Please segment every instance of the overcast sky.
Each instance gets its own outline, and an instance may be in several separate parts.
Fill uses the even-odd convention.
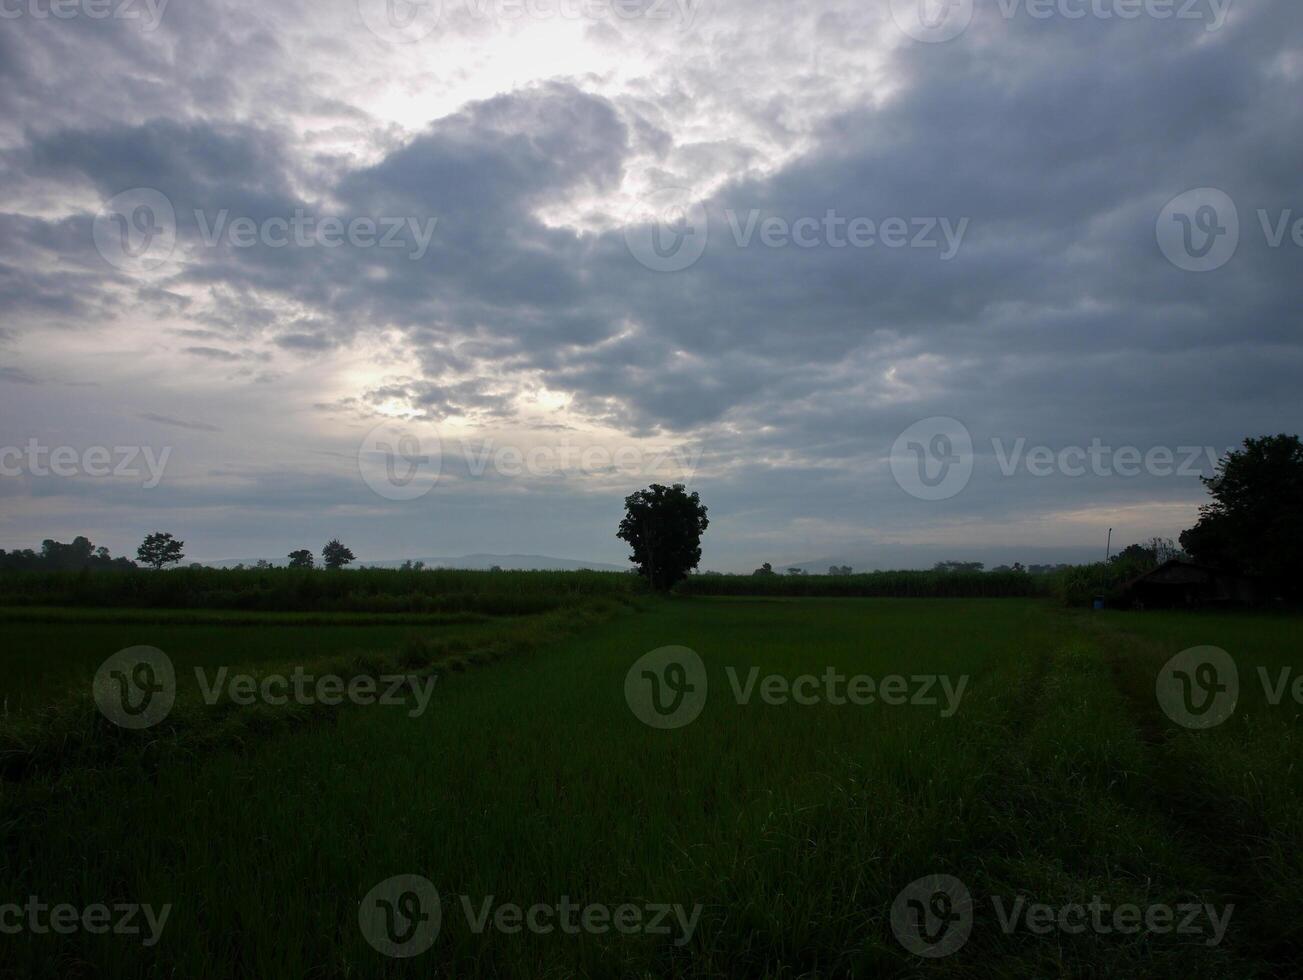
[[[837,557],[867,567],[962,557],[1033,561],[1101,555],[1109,526],[1122,543],[1191,525],[1213,457],[1250,435],[1298,430],[1303,356],[1303,6],[1291,0],[458,0],[411,5],[402,0],[55,0],[0,0],[0,548],[80,535],[130,554],[146,531],[173,530],[194,558],[274,557],[339,535],[363,560],[513,551],[620,563],[627,554],[614,535],[625,495],[651,482],[687,481],[711,509],[703,567],[725,570]]]

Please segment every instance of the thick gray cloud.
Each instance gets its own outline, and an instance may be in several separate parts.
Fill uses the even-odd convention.
[[[389,46],[363,28],[356,5],[167,7],[156,31],[121,23],[15,21],[0,43],[6,124],[0,130],[0,272],[7,382],[52,378],[62,385],[0,384],[4,445],[155,438],[160,424],[176,435],[171,475],[147,495],[93,481],[7,480],[7,544],[120,523],[173,525],[209,558],[346,531],[359,554],[542,551],[611,561],[620,496],[655,475],[637,467],[539,465],[522,475],[476,464],[476,447],[511,445],[555,458],[562,432],[588,447],[698,446],[693,476],[715,514],[706,559],[717,568],[817,558],[990,553],[1080,554],[1110,524],[1129,534],[1174,534],[1192,519],[1202,491],[1195,473],[1005,475],[1009,447],[1227,448],[1249,434],[1298,429],[1300,263],[1290,223],[1303,217],[1298,135],[1303,129],[1303,8],[1241,0],[1220,21],[1149,17],[1034,17],[1019,3],[979,0],[969,29],[944,45],[910,40],[882,4],[716,4],[693,24],[481,21],[459,7],[426,41]],[[357,447],[372,425],[399,414],[439,428],[446,470],[434,494],[402,505],[372,493],[357,474]],[[919,500],[893,478],[888,456],[902,430],[934,415],[960,420],[974,439],[972,480],[947,500]],[[1155,231],[1166,202],[1199,186],[1223,190],[1238,207],[1240,247],[1214,272],[1187,272],[1164,255]],[[175,210],[176,249],[149,273],[112,266],[95,250],[95,211],[113,195],[139,186],[159,190]],[[674,186],[705,215],[706,248],[686,269],[663,273],[637,260],[648,198]],[[308,241],[284,242],[296,214],[312,222]],[[873,220],[874,244],[856,248],[847,235]],[[323,245],[325,219],[353,237]],[[242,243],[234,220],[259,230]]]

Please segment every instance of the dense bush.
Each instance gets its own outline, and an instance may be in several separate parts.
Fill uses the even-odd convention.
[[[680,583],[675,592],[686,595],[719,596],[898,597],[937,598],[956,597],[1021,597],[1047,594],[1044,579],[1021,572],[882,571],[862,574],[840,575],[695,575]]]
[[[1126,560],[1113,562],[1067,567],[1046,577],[1051,594],[1065,605],[1074,606],[1089,606],[1096,596],[1103,596],[1108,603],[1117,602],[1123,586],[1148,568]]]
[[[641,580],[631,574],[585,571],[565,572],[365,569],[333,572],[282,568],[264,569],[199,569],[161,571],[83,572],[0,572],[0,605],[31,605],[206,609],[232,609],[252,611],[336,611],[413,613],[467,611],[501,615],[537,613],[586,597],[631,595],[642,590]]]

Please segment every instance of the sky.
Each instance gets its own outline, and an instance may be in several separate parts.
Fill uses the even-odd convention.
[[[1194,522],[1214,460],[1248,436],[1299,430],[1303,277],[1303,5],[1283,0],[546,0],[277,0],[0,0],[0,548],[81,535],[128,555],[148,531],[173,531],[191,558],[276,557],[338,536],[363,560],[487,553],[543,554],[620,564],[628,552],[614,536],[626,495],[653,482],[688,484],[710,509],[702,567],[724,571],[833,559],[865,568],[924,566],[945,558],[1035,562],[1101,558],[1106,545],[1177,534]]]

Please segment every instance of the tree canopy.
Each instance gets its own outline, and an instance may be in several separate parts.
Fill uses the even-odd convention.
[[[355,560],[354,554],[337,539],[331,539],[323,548],[322,553],[323,563],[327,569],[333,570],[342,568]]]
[[[1303,551],[1303,445],[1297,435],[1279,435],[1245,439],[1242,449],[1232,450],[1220,462],[1214,476],[1203,479],[1212,500],[1200,508],[1200,520],[1180,536],[1181,545],[1196,561],[1268,578],[1286,593],[1296,596],[1303,592],[1298,558]]]
[[[137,559],[159,571],[166,565],[178,562],[184,557],[183,552],[184,542],[175,539],[171,532],[155,532],[147,535],[137,551]]]
[[[701,556],[700,539],[708,526],[707,511],[696,492],[688,493],[682,483],[669,487],[654,484],[625,498],[626,514],[619,526],[618,536],[632,547],[631,559],[638,567],[639,572],[657,590],[667,590],[698,566]]]

